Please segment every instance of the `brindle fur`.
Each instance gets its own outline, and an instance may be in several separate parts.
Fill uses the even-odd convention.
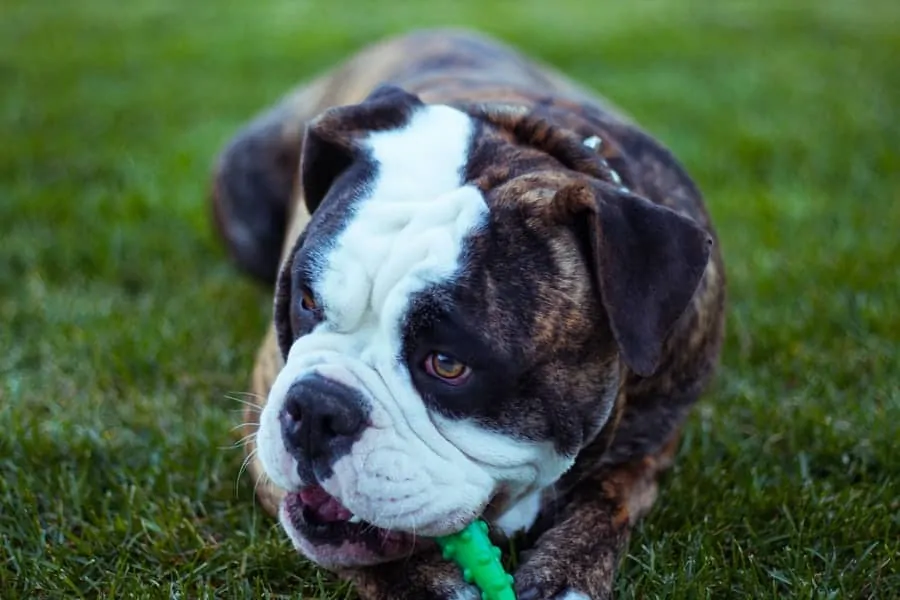
[[[565,209],[548,202],[554,192],[573,182],[570,173],[552,181],[553,159],[569,160],[574,170],[607,181],[610,176],[577,143],[590,136],[602,138],[600,153],[633,192],[689,216],[715,237],[699,191],[671,154],[612,105],[545,66],[527,60],[510,49],[472,33],[456,31],[428,31],[392,39],[364,50],[339,68],[301,86],[240,131],[220,157],[214,180],[212,200],[216,223],[238,265],[270,284],[311,217],[296,181],[304,127],[329,107],[359,103],[380,84],[391,83],[419,96],[424,102],[453,104],[498,126],[496,144],[486,150],[473,179],[483,191],[492,191],[495,207],[505,202],[531,206],[531,226],[549,228]],[[723,263],[716,242],[702,280],[687,309],[666,339],[658,366],[652,376],[642,377],[623,366],[614,414],[579,455],[575,465],[546,497],[540,518],[528,535],[530,548],[515,575],[520,599],[551,598],[570,587],[596,598],[610,598],[616,568],[634,523],[649,510],[656,496],[658,474],[670,465],[684,416],[709,381],[718,359],[723,331],[725,283]],[[399,563],[341,574],[354,580],[365,598],[448,598],[463,585],[458,573],[436,555],[424,554]],[[273,322],[258,353],[251,383],[260,408],[283,363]],[[584,312],[571,311],[572,317],[536,327],[534,343],[553,345],[584,326]],[[264,509],[274,515],[283,493],[267,480],[250,441],[249,467]],[[583,273],[582,256],[565,250],[572,245],[560,244],[553,254],[560,272]],[[257,409],[246,410],[246,434],[256,430]],[[497,153],[512,138],[524,143],[506,156]],[[529,185],[528,173],[541,170],[541,190]],[[571,280],[570,286],[589,286],[590,282]],[[551,302],[562,302],[563,294],[549,295]]]

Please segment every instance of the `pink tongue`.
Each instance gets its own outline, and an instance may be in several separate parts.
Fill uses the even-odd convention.
[[[348,521],[353,514],[340,504],[334,497],[329,495],[324,489],[319,486],[312,486],[302,489],[299,493],[301,502],[310,508],[322,522]]]

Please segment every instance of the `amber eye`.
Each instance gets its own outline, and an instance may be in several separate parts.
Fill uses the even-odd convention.
[[[436,352],[428,355],[425,362],[425,370],[430,375],[451,384],[457,385],[462,383],[467,380],[471,373],[471,369],[466,365],[452,356],[445,354]]]
[[[302,290],[301,305],[303,309],[311,312],[317,310],[318,306],[312,294],[308,289],[305,288]]]

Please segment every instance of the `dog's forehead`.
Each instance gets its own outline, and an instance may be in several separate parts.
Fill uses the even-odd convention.
[[[483,195],[477,188],[464,182],[475,125],[469,115],[448,106],[428,105],[415,110],[405,126],[371,133],[361,142],[372,165],[369,180],[345,210],[343,227],[320,250],[318,291],[329,323],[338,329],[348,331],[359,328],[370,315],[380,315],[379,322],[387,327],[396,326],[413,295],[425,287],[453,278],[459,269],[467,237],[485,223],[488,211]]]

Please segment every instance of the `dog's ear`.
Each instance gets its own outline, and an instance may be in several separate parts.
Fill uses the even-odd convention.
[[[384,85],[376,87],[362,103],[329,109],[308,124],[303,141],[300,163],[300,182],[308,212],[312,214],[322,202],[336,179],[365,153],[360,141],[370,132],[399,128],[406,124],[415,110],[424,105],[418,97],[392,85]]]
[[[359,152],[352,142],[352,138],[342,131],[329,128],[329,122],[320,117],[308,125],[303,142],[300,163],[300,184],[307,209],[310,214],[314,213],[321,203],[336,179],[350,166]]]
[[[294,334],[291,323],[291,304],[293,300],[293,286],[294,258],[302,246],[306,236],[304,231],[298,238],[280,267],[275,284],[273,320],[277,342],[283,358],[286,360],[294,339]]]
[[[687,308],[703,277],[709,258],[713,241],[709,233],[688,217],[616,187],[600,182],[575,184],[560,191],[554,201],[554,211],[563,211],[587,241],[590,252],[590,264],[616,341],[625,364],[638,375],[649,377],[657,368],[666,338],[677,321]]]

